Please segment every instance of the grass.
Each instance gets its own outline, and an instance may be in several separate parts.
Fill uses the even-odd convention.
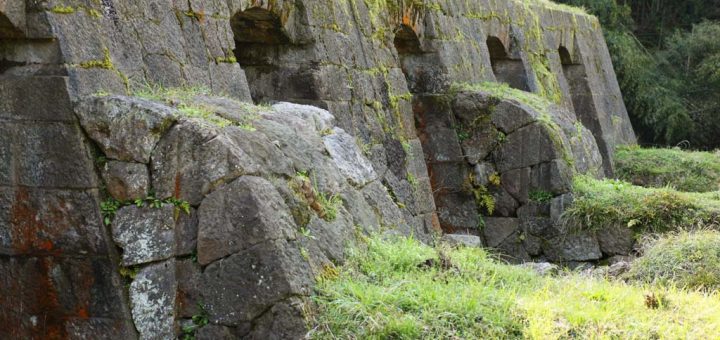
[[[456,249],[427,247],[412,239],[402,238],[391,240],[371,236],[363,248],[350,250],[348,262],[339,269],[328,270],[318,278],[316,301],[318,306],[317,314],[311,316],[313,327],[308,335],[315,339],[566,339],[714,338],[720,333],[720,301],[717,294],[684,291],[680,289],[631,284],[565,273],[557,277],[542,277],[525,268],[503,264],[481,249],[460,248]]]
[[[698,192],[716,191],[720,189],[720,153],[704,152],[690,152],[677,149],[649,148],[642,148],[635,146],[624,146],[617,149],[615,156],[616,173],[619,178],[642,186],[658,187],[671,186],[681,191]]]
[[[206,122],[221,128],[232,126],[237,126],[249,131],[255,131],[253,121],[257,119],[260,112],[270,109],[267,107],[259,106],[239,101],[235,101],[247,114],[243,115],[241,121],[233,121],[225,118],[217,114],[218,108],[213,105],[201,103],[194,100],[197,96],[212,97],[212,93],[209,89],[202,87],[185,87],[167,88],[157,85],[146,85],[136,89],[131,93],[134,96],[149,100],[160,102],[170,106],[175,107],[180,115],[187,117],[200,119]]]
[[[628,278],[643,282],[665,285],[676,285],[684,288],[710,290],[717,291],[720,287],[720,233],[712,230],[702,230],[694,232],[681,232],[658,239],[650,243],[643,252],[643,256],[633,262],[631,270],[628,274]]]
[[[718,218],[720,214],[720,192],[696,193],[681,192],[668,187],[660,188],[647,188],[633,185],[627,182],[616,180],[598,180],[584,176],[576,176],[574,183],[575,199],[573,205],[565,212],[565,216],[579,223],[584,229],[597,230],[609,225],[624,225],[630,227],[638,233],[655,232],[664,232],[683,229],[694,229],[701,226],[714,227],[718,225]]]

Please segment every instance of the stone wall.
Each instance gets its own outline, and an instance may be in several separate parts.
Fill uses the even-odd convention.
[[[391,229],[429,241],[436,230],[482,234],[488,244],[524,259],[536,254],[528,247],[505,246],[507,240],[520,240],[523,211],[531,222],[551,213],[535,212],[527,194],[535,187],[552,192],[552,206],[569,191],[563,155],[575,158],[571,172],[596,173],[601,155],[605,174],[611,176],[613,147],[635,140],[596,18],[516,1],[419,1],[105,0],[32,1],[0,0],[0,267],[5,274],[0,279],[0,337],[18,338],[171,337],[197,315],[211,323],[197,332],[198,337],[287,338],[303,333],[302,313],[315,276],[343,259],[343,250],[357,233]],[[537,112],[515,101],[502,100],[478,91],[456,92],[457,86],[499,80],[536,94],[554,104],[548,114],[562,132],[537,124],[519,128],[530,130],[526,135],[507,131],[507,146],[496,145],[487,135],[504,127],[496,120],[468,131],[474,145],[462,142],[454,122],[502,114],[529,115],[537,123]],[[209,94],[191,98],[232,124],[222,128],[182,116],[176,104],[132,99],[138,88],[207,87]],[[481,195],[461,191],[469,171],[497,169],[503,188],[491,193],[498,204],[482,233],[477,227],[486,212],[476,206]],[[314,204],[319,194],[341,198],[336,218],[329,222]],[[328,111],[283,104],[247,112],[250,101],[308,104]],[[109,206],[110,202],[141,199],[148,204]],[[242,128],[245,114],[253,117],[253,131]],[[447,196],[438,174],[455,186]],[[549,257],[556,242],[550,242],[538,254]],[[438,160],[445,150],[457,157]],[[513,156],[519,165],[503,166]],[[243,230],[244,222],[254,226],[251,233]],[[515,149],[527,146],[536,148],[524,153]],[[579,135],[580,150],[570,142]],[[486,185],[481,179],[470,188]]]

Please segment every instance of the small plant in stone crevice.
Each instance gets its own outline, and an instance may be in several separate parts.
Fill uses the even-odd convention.
[[[529,192],[529,200],[533,202],[541,203],[545,203],[548,202],[553,199],[554,196],[553,193],[543,190],[537,190],[537,189]]]
[[[175,198],[158,199],[152,194],[145,198],[139,198],[134,200],[120,201],[113,198],[110,198],[100,203],[100,208],[103,222],[106,226],[110,225],[115,217],[118,210],[123,207],[133,205],[137,206],[139,208],[146,207],[157,209],[161,208],[163,204],[171,204],[181,211],[187,214],[190,214],[190,206],[189,202]]]
[[[487,186],[479,184],[475,177],[474,173],[470,173],[466,178],[463,184],[464,191],[472,195],[480,212],[485,211],[489,215],[494,214],[496,202],[494,197]],[[493,178],[493,180],[490,178],[488,183],[494,186],[499,186],[500,183],[498,174],[494,174],[498,178],[494,178],[493,175],[489,176]]]
[[[199,303],[197,305],[199,310],[198,314],[193,315],[191,319],[192,320],[192,324],[185,325],[182,329],[182,334],[179,339],[186,340],[194,340],[196,331],[201,328],[207,326],[209,323],[209,315],[203,304]]]
[[[317,185],[317,180],[311,181],[308,171],[301,171],[296,173],[293,181],[291,181],[291,185],[298,195],[304,199],[312,210],[321,218],[329,222],[334,221],[337,217],[340,206],[342,206],[343,202],[341,197],[335,194],[330,194],[320,191]]]
[[[213,96],[212,90],[204,87],[189,87],[167,88],[160,85],[152,84],[147,84],[133,90],[131,95],[153,101],[162,102],[169,106],[176,108],[178,112],[181,116],[200,119],[206,122],[221,128],[231,126],[235,126],[248,131],[255,131],[256,129],[252,123],[259,118],[259,113],[270,110],[267,105],[255,105],[239,101],[233,101],[244,109],[246,112],[241,121],[236,121],[225,118],[217,113],[219,107],[209,104],[199,103],[194,99],[200,96],[209,97]],[[233,99],[225,98],[228,101]]]
[[[130,280],[134,280],[138,273],[139,273],[140,267],[138,266],[132,266],[124,267],[124,266],[119,268],[119,274],[124,278]]]

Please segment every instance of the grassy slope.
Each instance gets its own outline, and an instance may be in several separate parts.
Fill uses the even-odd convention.
[[[520,338],[545,339],[568,338],[698,338],[711,339],[720,334],[720,300],[716,294],[711,295],[674,289],[634,285],[566,273],[556,277],[542,277],[529,270],[499,263],[481,249],[434,249],[407,239],[384,241],[376,237],[368,240],[366,250],[353,250],[347,264],[337,272],[329,271],[319,280],[317,300],[319,308],[311,333],[312,338],[369,339],[427,339]],[[434,263],[443,263],[441,252],[451,261],[451,266],[417,267],[430,258],[436,259]]]
[[[708,152],[689,152],[676,149],[645,149],[637,147],[622,147],[617,150],[615,157],[617,177],[637,185],[657,187],[670,186],[682,191],[701,192],[716,191],[720,189],[720,154]]]
[[[581,176],[575,178],[574,190],[576,195],[575,203],[565,212],[566,216],[576,219],[583,228],[597,230],[609,225],[620,224],[633,228],[637,233],[670,231],[682,229],[694,229],[702,226],[709,227],[717,227],[720,216],[720,192],[695,193],[689,192],[682,192],[669,188],[647,188],[633,185],[626,182],[614,180],[599,180]]]
[[[715,290],[720,289],[720,232],[707,230],[692,232],[681,232],[665,236],[650,243],[643,252],[643,256],[639,258],[633,263],[632,268],[627,277],[636,281],[667,285],[675,285],[692,289]]]

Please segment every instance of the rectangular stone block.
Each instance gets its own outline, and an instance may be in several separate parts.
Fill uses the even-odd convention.
[[[0,255],[84,255],[95,255],[107,253],[98,206],[97,192],[89,191],[52,190],[18,187],[0,187]]]
[[[19,77],[7,76],[0,78],[0,119],[5,118],[17,120],[37,120],[70,122],[74,120],[72,108],[67,89],[67,77]]]
[[[45,187],[75,189],[82,189],[96,187],[97,183],[91,158],[88,151],[82,141],[82,134],[78,127],[72,125],[60,123],[19,122],[8,124],[11,135],[12,155],[16,180],[19,185],[35,187]]]

